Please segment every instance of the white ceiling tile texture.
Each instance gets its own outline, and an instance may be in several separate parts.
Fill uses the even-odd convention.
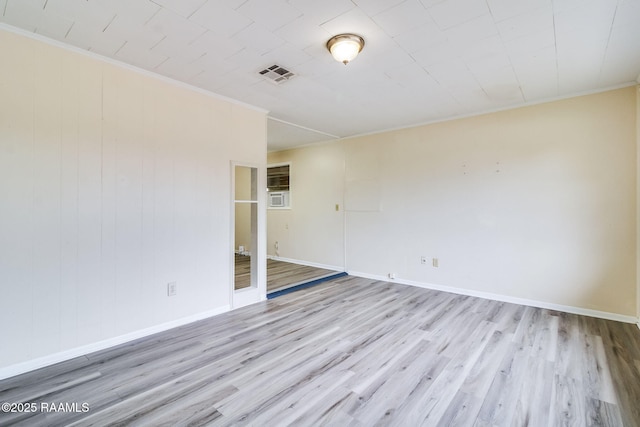
[[[288,43],[285,43],[263,55],[261,60],[266,64],[277,64],[287,69],[291,69],[299,65],[310,61],[313,57],[304,51],[297,48]]]
[[[94,26],[103,30],[114,18],[115,14],[111,8],[105,7],[105,2],[70,0],[46,0],[43,9],[53,19],[60,17],[74,22],[81,21],[88,25]],[[11,5],[17,2],[21,2],[24,0],[11,0],[7,3]]]
[[[378,24],[387,35],[394,37],[418,28],[433,22],[428,12],[418,0],[407,0],[393,7],[373,16],[373,20]]]
[[[66,36],[65,41],[76,46],[104,56],[114,57],[116,53],[126,42],[128,38],[122,34],[118,34],[113,31],[105,31],[79,22],[75,22],[69,31]],[[156,39],[149,47],[158,42]]]
[[[633,83],[640,73],[640,0],[151,0],[0,0],[0,22],[79,47],[266,109],[271,116],[300,126],[286,141],[287,122],[271,128],[276,129],[278,149],[331,135],[345,136],[422,123],[618,86]],[[365,47],[359,57],[346,66],[333,60],[325,47],[330,36],[351,31],[365,37]],[[288,69],[297,75],[280,86],[265,81],[257,72],[275,63]]]
[[[129,25],[143,25],[156,14],[160,11],[161,6],[156,3],[151,1],[133,2],[129,0],[91,0],[105,10],[109,10],[111,13],[119,15],[121,17],[126,17],[131,24]],[[199,1],[203,2],[206,0],[201,0]]]
[[[188,82],[196,76],[202,73],[204,70],[196,64],[185,64],[180,58],[175,57],[171,58],[168,58],[154,69],[154,71],[160,74],[168,76],[177,80]]]
[[[126,42],[116,53],[114,57],[119,60],[147,70],[153,70],[163,62],[169,58],[165,55],[159,54],[145,48],[141,48],[132,42]]]
[[[358,8],[354,8],[322,24],[321,27],[333,35],[336,35],[342,33],[354,33],[365,37],[365,43],[369,35],[373,33],[383,31],[373,20],[371,15],[367,15],[365,12]]]
[[[433,45],[441,44],[447,41],[447,36],[432,20],[431,22],[422,24],[421,26],[409,31],[403,32],[393,38],[401,48],[407,52],[412,53],[422,50],[426,50]]]
[[[505,42],[517,39],[523,37],[537,34],[545,30],[550,30],[553,35],[554,21],[551,5],[547,7],[540,8],[528,13],[522,14],[495,22],[500,35]]]
[[[489,13],[489,9],[485,0],[445,0],[434,5],[428,9],[430,14],[438,25],[443,29],[451,28],[469,21],[473,19]]]
[[[185,42],[189,42],[193,41],[206,32],[206,29],[190,20],[165,9],[162,8],[146,22],[145,26],[151,29],[153,32],[161,34],[170,39]]]
[[[229,39],[222,39],[216,34],[210,31],[207,31],[189,44],[192,48],[200,50],[204,53],[211,57],[212,56],[223,59],[228,58],[233,55],[244,49],[243,45]]]
[[[302,16],[302,12],[289,5],[285,0],[274,0],[270,1],[258,0],[249,0],[237,9],[238,12],[254,21],[269,31],[273,31],[289,23]]]
[[[333,35],[323,28],[315,21],[317,20],[304,16],[281,27],[275,31],[275,34],[297,48],[303,50],[309,47],[319,45],[324,49],[324,45],[318,43],[318,40],[326,40]]]
[[[189,20],[200,25],[218,35],[223,39],[230,37],[253,23],[251,19],[241,14],[235,10],[229,8],[213,0],[208,1],[189,16]]]
[[[181,16],[186,18],[190,17],[205,4],[208,0],[152,0],[151,2],[175,13]],[[133,7],[137,6],[137,3],[142,3],[138,1],[124,0],[131,4]]]
[[[38,32],[38,28],[42,26],[49,16],[43,10],[44,0],[26,0],[21,2],[5,2],[2,9],[3,13],[3,21],[11,25],[19,27],[34,32]],[[66,19],[62,19],[63,23],[67,25],[67,32],[73,22]],[[49,26],[56,25],[49,22]],[[65,37],[64,33],[59,37]]]
[[[234,35],[231,40],[237,41],[247,49],[253,51],[260,55],[263,55],[283,45],[286,42],[280,37],[259,24],[254,22]]]
[[[496,22],[522,15],[528,15],[537,10],[543,8],[551,8],[552,4],[552,0],[487,0],[491,12]]]
[[[369,16],[373,16],[391,8],[403,2],[403,0],[353,0],[353,2]]]
[[[94,34],[96,39],[104,37],[109,39],[120,40],[134,44],[142,48],[151,49],[167,36],[155,31],[151,28],[144,25],[139,25],[128,16],[118,14],[110,24],[104,29],[89,25],[82,22],[75,22],[73,27],[80,26],[84,27],[84,33],[90,32]],[[93,45],[94,37],[84,39],[84,43]],[[103,32],[103,36],[98,35]]]
[[[325,0],[321,1],[315,0],[289,0],[289,4],[304,14],[297,20],[302,22],[306,21],[313,24],[320,25],[332,19],[349,11],[355,7],[354,3],[350,0]]]

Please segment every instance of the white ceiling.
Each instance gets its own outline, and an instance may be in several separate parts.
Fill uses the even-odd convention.
[[[269,150],[467,115],[629,84],[640,75],[640,0],[0,0],[1,22],[149,70],[270,111]],[[346,66],[333,60],[324,46],[331,36],[349,31],[363,36],[367,44],[359,57]],[[276,63],[294,72],[297,76],[279,86],[264,80],[257,72]]]

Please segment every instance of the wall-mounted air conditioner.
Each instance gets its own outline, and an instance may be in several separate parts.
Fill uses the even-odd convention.
[[[268,194],[269,208],[280,208],[289,207],[289,191],[277,191],[275,192],[269,192]]]

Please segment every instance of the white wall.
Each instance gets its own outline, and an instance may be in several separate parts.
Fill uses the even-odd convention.
[[[344,164],[344,203],[346,210],[346,269],[351,273],[383,278],[394,272],[398,281],[457,289],[464,293],[490,295],[550,305],[609,313],[631,319],[637,317],[636,230],[636,173],[636,90],[628,88],[453,121],[344,140],[339,142],[280,153],[277,161],[293,161],[296,169],[308,170],[318,158],[338,169]],[[314,225],[286,237],[295,254],[308,254],[319,241],[326,249],[326,236],[339,235],[340,225],[326,223],[322,228]],[[292,215],[299,209],[314,212],[306,203],[296,199]],[[284,235],[269,224],[269,241]],[[438,268],[431,266],[432,257],[440,260]],[[429,258],[426,266],[420,263],[421,255]],[[270,162],[278,153],[270,153]]]
[[[230,163],[234,159],[264,166],[266,159],[265,114],[177,86],[155,78],[5,31],[0,31],[2,55],[0,66],[0,262],[2,289],[0,301],[0,324],[5,325],[0,362],[0,369],[108,340],[182,319],[228,309],[231,296]],[[167,297],[167,283],[177,281],[178,296]]]

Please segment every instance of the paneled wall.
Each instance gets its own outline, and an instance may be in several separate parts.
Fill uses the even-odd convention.
[[[230,278],[231,253],[230,206],[231,161],[242,161],[264,166],[266,159],[265,113],[184,88],[153,77],[8,32],[0,31],[0,211],[0,324],[5,325],[0,354],[0,369],[167,324],[228,309],[232,286]],[[167,297],[167,283],[177,282],[177,296]]]

